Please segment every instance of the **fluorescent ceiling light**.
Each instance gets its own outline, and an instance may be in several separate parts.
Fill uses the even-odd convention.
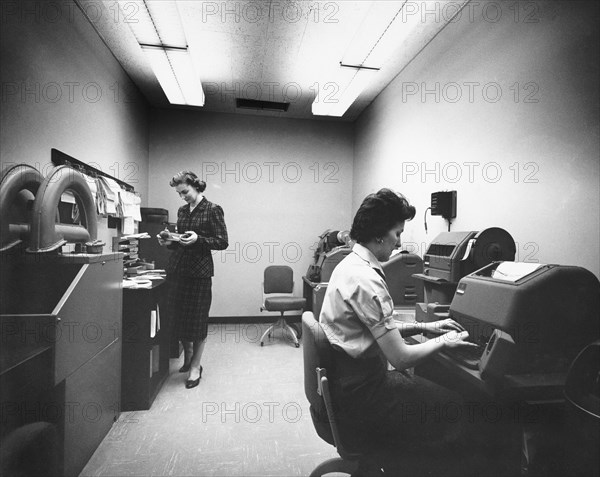
[[[149,62],[154,73],[170,103],[194,106],[204,106],[205,98],[200,78],[189,51],[177,7],[175,2],[166,0],[135,0],[137,7],[135,20],[128,23]],[[121,1],[119,5],[124,8]]]
[[[383,66],[390,56],[407,38],[414,30],[420,19],[420,15],[414,15],[417,19],[414,25],[412,18],[407,23],[406,18],[402,19],[401,11],[406,2],[389,2],[374,2],[350,44],[341,63],[355,66],[355,68],[346,68],[341,66],[333,70],[330,75],[331,81],[319,82],[319,90],[312,106],[312,114],[317,115],[323,115],[341,117],[349,108],[377,74],[377,70]]]
[[[370,69],[356,69],[339,66],[339,69],[335,75],[336,80],[319,85],[319,90],[315,99],[312,105],[312,114],[316,115],[341,117],[347,111],[367,85],[368,85],[377,71]]]
[[[189,54],[187,50],[174,49],[144,45],[141,46],[146,57],[149,61],[152,69],[168,99],[171,104],[178,104],[196,106],[203,106],[205,101],[205,96],[198,76],[193,65]]]
[[[174,73],[166,51],[161,48],[147,47],[149,48],[143,48],[144,54],[148,60],[154,73],[170,103],[173,104],[185,104],[185,99],[181,90],[180,86]]]
[[[199,76],[196,71],[189,51],[184,52],[167,50],[167,55],[172,66],[186,102],[185,104],[196,106],[203,106],[205,102],[205,97]]]

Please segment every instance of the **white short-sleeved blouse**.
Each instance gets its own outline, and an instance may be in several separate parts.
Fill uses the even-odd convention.
[[[319,319],[327,337],[332,345],[341,349],[353,358],[374,357],[379,351],[375,341],[391,330],[397,330],[393,315],[394,305],[379,262],[369,249],[359,244],[355,244],[352,252],[337,265],[331,276],[324,299]]]

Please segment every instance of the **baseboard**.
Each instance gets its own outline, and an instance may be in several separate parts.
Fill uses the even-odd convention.
[[[256,316],[236,316],[214,317],[209,317],[209,323],[216,324],[249,324],[268,323],[272,323],[278,320],[280,316],[268,315],[260,315]],[[293,315],[285,314],[285,320],[291,323],[301,322],[301,314]]]

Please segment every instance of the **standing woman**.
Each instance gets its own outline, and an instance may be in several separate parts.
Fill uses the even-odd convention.
[[[225,250],[228,246],[228,238],[223,209],[218,205],[208,201],[203,195],[207,184],[198,178],[196,174],[190,171],[181,171],[171,179],[170,184],[187,204],[180,207],[177,216],[177,230],[184,233],[178,242],[159,238],[159,243],[173,250],[168,262],[169,302],[169,310],[175,321],[175,333],[184,346],[184,363],[179,372],[189,372],[185,385],[188,389],[198,386],[202,372],[201,359],[207,335],[209,313],[212,297],[212,277],[215,273],[211,250]]]

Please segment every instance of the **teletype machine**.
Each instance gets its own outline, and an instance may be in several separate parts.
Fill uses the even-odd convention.
[[[468,370],[473,382],[492,393],[509,388],[544,394],[544,388],[558,390],[562,388],[569,366],[582,348],[600,337],[600,283],[594,274],[582,267],[518,262],[493,262],[460,279],[451,303],[430,320],[449,317],[461,324],[469,333],[469,338],[477,347],[447,349],[441,353],[447,357],[446,363]]]
[[[307,308],[313,311],[314,315],[318,318],[329,280],[334,269],[352,250],[354,243],[350,238],[348,231],[326,230],[319,238],[313,261],[303,278],[304,284],[304,296],[307,300]],[[423,272],[423,260],[415,254],[403,251],[392,256],[389,261],[382,264],[383,271],[396,309],[413,310],[416,303],[422,302],[424,296],[423,287],[423,281],[414,277]]]
[[[440,305],[448,305],[451,301],[461,278],[493,261],[514,261],[516,250],[515,242],[509,233],[501,228],[493,227],[479,231],[467,231],[445,232],[441,233],[432,241],[423,257],[423,272],[413,275],[416,279],[423,282],[424,288],[425,301],[416,304],[416,314],[418,321],[426,321],[426,314],[433,315],[438,311]]]
[[[588,470],[594,466],[572,449],[587,448],[589,442],[598,442],[598,419],[590,420],[590,411],[581,411],[587,418],[578,425],[597,430],[580,437],[578,442],[570,442],[569,429],[571,416],[566,411],[565,395],[574,387],[568,382],[577,356],[600,336],[600,283],[594,274],[582,267],[561,265],[499,261],[488,264],[460,279],[450,304],[425,317],[431,320],[449,317],[461,324],[470,333],[468,338],[476,347],[445,348],[430,360],[416,367],[415,374],[431,379],[462,394],[472,410],[497,423],[493,430],[504,444],[499,453],[499,465],[505,466],[505,475],[554,475],[539,471],[547,466],[573,469],[575,465],[583,465],[587,470],[576,475],[594,475]],[[586,398],[598,403],[598,364],[587,365],[583,381],[587,387]],[[424,334],[409,338],[421,342],[437,337]],[[485,414],[493,408],[493,415]]]
[[[348,231],[341,231],[328,229],[319,236],[319,240],[314,254],[313,261],[309,266],[306,274],[303,278],[303,295],[307,303],[307,310],[311,310],[318,319],[329,279],[335,267],[351,252],[353,243],[350,238]]]
[[[351,252],[352,242],[347,231],[330,230],[328,229],[319,236],[319,241],[315,251],[313,261],[307,270],[306,277],[310,282],[328,282],[335,267]]]

